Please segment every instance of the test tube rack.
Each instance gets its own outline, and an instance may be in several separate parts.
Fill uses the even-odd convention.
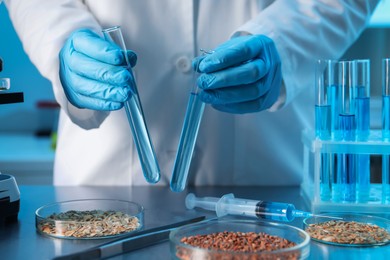
[[[345,141],[321,140],[315,137],[314,130],[305,129],[302,133],[301,139],[303,144],[303,181],[301,185],[303,195],[312,212],[317,214],[327,212],[350,212],[372,214],[389,214],[390,210],[390,202],[382,198],[382,183],[370,183],[368,200],[363,202],[356,201],[354,202],[337,202],[330,200],[323,200],[320,195],[320,182],[321,160],[321,154],[325,153],[342,154],[358,154],[379,155],[390,155],[390,142],[383,141],[381,130],[370,130],[368,138],[364,141]]]

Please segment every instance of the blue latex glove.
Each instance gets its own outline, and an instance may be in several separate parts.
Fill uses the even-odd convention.
[[[130,83],[131,75],[126,66],[125,56],[119,47],[103,39],[93,32],[87,29],[82,29],[74,32],[68,39],[61,50],[59,55],[60,63],[60,79],[66,95],[69,101],[75,106],[79,108],[86,108],[96,110],[117,110],[123,107],[123,103],[130,97],[134,86],[129,85]],[[128,59],[132,67],[136,64],[137,57],[135,53],[131,51],[127,51]]]
[[[269,38],[263,35],[250,35],[233,38],[219,46],[212,53],[205,56],[196,58],[193,62],[193,66],[198,69],[201,74],[197,81],[198,86],[202,89],[199,95],[203,101],[210,104],[215,108],[221,111],[238,114],[256,112],[270,108],[275,102],[279,96],[282,78],[281,73],[281,61],[273,41]]]

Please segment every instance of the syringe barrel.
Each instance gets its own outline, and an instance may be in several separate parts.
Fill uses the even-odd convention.
[[[216,205],[219,200],[219,198],[211,197],[202,197],[204,198],[196,197],[194,193],[190,193],[186,196],[185,200],[185,204],[187,209],[191,209],[196,208],[194,207],[201,208],[206,210],[215,211],[216,209]]]
[[[266,219],[289,222],[293,220],[294,220],[293,211],[295,210],[295,206],[293,204],[274,202],[259,201],[256,206],[256,214],[258,218]]]

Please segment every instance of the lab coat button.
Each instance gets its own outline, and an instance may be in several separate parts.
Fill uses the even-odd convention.
[[[176,61],[176,68],[184,73],[189,72],[191,69],[191,62],[189,58],[185,56],[180,56]]]

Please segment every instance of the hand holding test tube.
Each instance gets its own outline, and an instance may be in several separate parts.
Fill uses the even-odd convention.
[[[145,178],[149,183],[157,183],[160,178],[160,171],[153,146],[150,139],[147,127],[145,122],[136,84],[127,55],[125,55],[126,65],[131,75],[132,96],[130,98],[124,105],[129,122],[133,137],[137,150]],[[118,26],[103,30],[103,32],[105,39],[117,45],[125,52],[127,51],[120,27]]]
[[[176,192],[180,192],[184,190],[186,185],[187,179],[192,157],[195,146],[200,124],[203,114],[205,103],[201,101],[200,97],[198,96],[199,90],[198,86],[195,83],[191,91],[190,98],[188,103],[183,126],[182,132],[180,138],[178,150],[175,161],[172,175],[170,184],[171,190]],[[205,54],[209,54],[213,51],[206,51],[202,49],[200,50]],[[196,65],[199,66],[199,63]],[[198,71],[198,68],[195,69]]]

